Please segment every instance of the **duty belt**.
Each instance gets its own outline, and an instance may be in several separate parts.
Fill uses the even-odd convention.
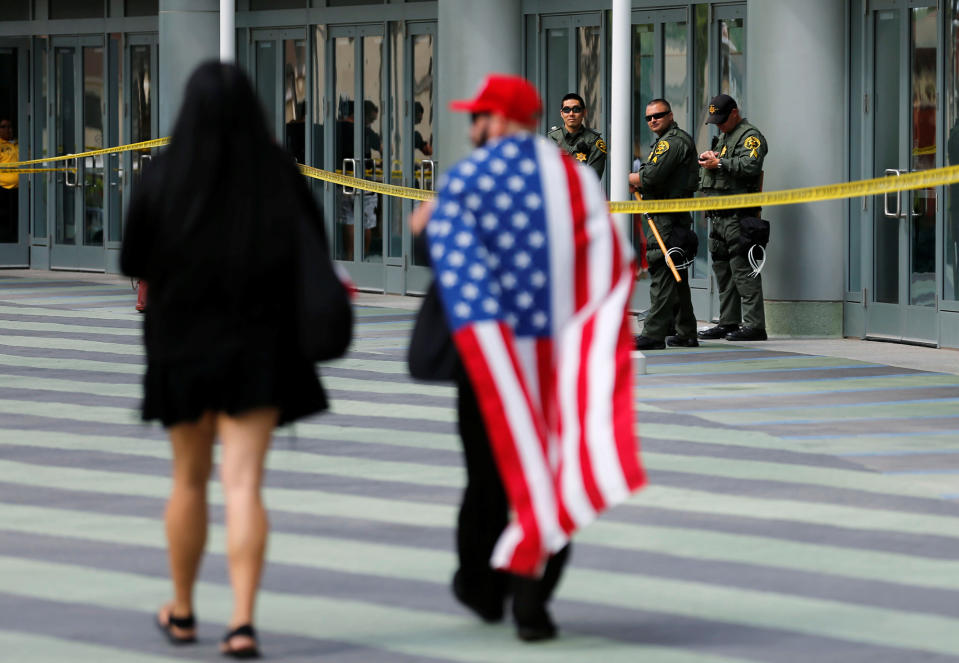
[[[746,217],[759,216],[761,208],[759,207],[753,207],[749,208],[724,209],[718,210],[706,210],[704,213],[707,218]]]

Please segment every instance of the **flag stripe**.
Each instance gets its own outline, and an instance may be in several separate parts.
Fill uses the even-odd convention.
[[[631,467],[637,467],[631,398],[617,397],[621,388],[629,389],[629,352],[622,335],[633,272],[631,248],[620,243],[596,175],[541,138],[525,135],[506,137],[476,152],[450,171],[427,229],[443,301],[455,340],[473,385],[514,516],[493,552],[492,564],[523,574],[538,574],[548,554],[564,546],[573,531],[594,520],[600,511],[625,498],[638,482],[633,471],[623,469],[621,459],[633,443]]]

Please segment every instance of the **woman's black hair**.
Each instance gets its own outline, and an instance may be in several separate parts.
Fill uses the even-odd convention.
[[[284,215],[283,206],[291,204],[291,171],[297,177],[292,158],[277,146],[267,125],[265,113],[247,76],[235,65],[209,61],[197,67],[187,83],[183,101],[169,144],[160,157],[159,180],[153,190],[162,194],[155,202],[164,225],[157,234],[157,256],[172,262],[200,259],[208,263],[203,266],[189,264],[190,271],[216,273],[216,279],[234,277],[241,273],[247,278],[257,271],[258,256],[270,262],[270,248],[281,244],[288,229],[277,225],[278,218]]]

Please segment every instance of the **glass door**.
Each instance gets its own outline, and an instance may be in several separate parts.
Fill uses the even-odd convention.
[[[28,70],[28,46],[25,40],[0,39],[0,161],[9,163],[28,159],[30,148],[29,116],[26,111],[29,101]],[[0,172],[0,267],[24,267],[28,265],[29,176]]]
[[[123,142],[137,143],[159,138],[158,85],[158,53],[157,34],[127,35],[125,46],[121,79],[123,83],[123,104],[127,111],[122,127]],[[128,200],[146,165],[152,157],[154,149],[138,149],[111,156],[118,163],[119,175],[111,180],[111,194],[122,190],[123,200]],[[117,208],[111,205],[111,218],[108,238],[115,242],[122,239],[123,217],[123,204]]]
[[[736,100],[744,117],[748,118],[749,110],[746,104],[746,6],[721,6],[709,8],[705,5],[697,5],[697,35],[703,25],[708,25],[708,60],[703,53],[697,57],[696,76],[707,82],[695,111],[694,136],[700,152],[709,148],[717,130],[714,125],[705,125],[708,103],[713,96],[723,93],[728,94]],[[712,274],[711,264],[707,249],[709,232],[708,221],[703,213],[694,213],[694,224],[699,240],[700,251],[693,269],[694,276],[702,283],[708,282],[709,319],[718,321],[719,311],[719,291]],[[693,301],[698,309],[706,291],[693,289]],[[712,14],[711,19],[707,19],[707,14]]]
[[[394,183],[421,189],[434,190],[440,155],[434,136],[436,106],[436,23],[415,23],[409,25],[405,39],[398,23],[394,51],[402,52],[410,66],[403,67],[403,61],[395,59],[391,62],[391,88],[400,90],[401,94],[391,94],[391,99],[402,99],[404,104],[391,107],[391,116],[398,120],[392,133],[396,138],[391,147],[391,154],[395,154],[393,173],[402,172],[402,182],[394,180]],[[405,220],[410,214],[415,203],[408,200],[392,199],[388,265],[388,292],[425,292],[432,277],[427,262],[418,261],[412,250],[412,238]],[[402,290],[391,283],[390,272],[398,267],[404,270],[405,283]]]
[[[540,89],[545,89],[544,132],[563,125],[560,112],[562,96],[574,91],[584,98],[587,111],[586,125],[600,132],[605,139],[608,135],[605,110],[609,101],[603,97],[603,83],[606,79],[605,41],[602,26],[603,17],[601,13],[593,13],[542,17],[543,37],[540,42],[540,65],[539,80],[544,82]]]
[[[299,163],[306,163],[306,138],[308,73],[306,36],[304,29],[256,30],[253,35],[252,62],[250,68],[257,93],[263,105],[267,120],[277,139]]]
[[[634,11],[632,15],[632,93],[631,104],[633,121],[631,151],[632,155],[631,170],[635,171],[648,158],[654,136],[644,118],[646,105],[653,99],[664,98],[670,103],[674,119],[681,128],[695,138],[698,128],[693,126],[694,110],[691,103],[691,55],[693,42],[686,8],[646,11]],[[639,215],[633,215],[632,232],[633,243],[636,254],[642,258],[645,248],[645,220]],[[707,285],[705,274],[694,264],[688,271],[693,296],[705,292]],[[648,281],[641,281],[634,296],[635,308],[643,308],[648,300]],[[699,255],[706,252],[702,243]]]
[[[942,160],[937,151],[937,135],[939,63],[939,12],[934,1],[888,0],[870,3],[873,58],[869,109],[872,113],[871,140],[873,177],[891,177],[935,167]],[[866,290],[866,337],[936,344],[938,339],[937,320],[936,232],[939,208],[936,188],[880,196],[873,205],[872,223],[866,238],[869,244],[868,259],[864,261]]]
[[[363,179],[382,182],[391,171],[390,157],[383,139],[387,129],[386,113],[380,111],[388,106],[385,91],[388,84],[384,32],[383,25],[330,27],[328,43],[329,82],[332,90],[330,111],[334,116],[332,120],[332,160],[336,171]],[[383,291],[385,283],[384,261],[385,247],[383,228],[388,206],[383,196],[348,187],[332,187],[333,202],[328,206],[335,218],[331,237],[335,259],[342,263],[358,287]]]
[[[105,51],[102,37],[58,38],[53,40],[53,109],[54,150],[55,154],[69,154],[99,149],[105,146],[104,135],[106,105]],[[50,266],[55,269],[105,270],[104,230],[104,156],[65,161],[67,171],[55,174],[54,203],[50,208],[54,215],[50,224],[54,232]]]

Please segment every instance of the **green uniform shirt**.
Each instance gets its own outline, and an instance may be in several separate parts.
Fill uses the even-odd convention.
[[[605,169],[607,149],[606,143],[598,132],[588,127],[583,127],[581,131],[574,134],[567,133],[564,127],[555,127],[546,134],[551,140],[577,160],[585,163],[595,170],[598,177],[602,178]]]
[[[639,173],[642,195],[645,200],[688,198],[694,196],[698,183],[698,156],[694,141],[689,134],[679,128],[678,123],[672,122],[663,135],[656,138],[650,145],[651,150],[647,159]]]
[[[714,150],[719,156],[720,166],[714,170],[700,168],[700,190],[705,195],[728,195],[761,191],[763,162],[768,150],[766,140],[756,127],[744,119],[729,133],[721,133]]]
[[[650,152],[639,173],[641,193],[644,200],[692,198],[698,185],[698,155],[694,141],[689,134],[679,128],[677,122],[672,122],[663,134],[655,138],[650,145]],[[674,226],[689,227],[692,220],[688,211],[672,214],[654,214],[653,218],[664,241],[668,242]],[[662,253],[648,224],[644,223],[647,240],[647,256],[650,266],[663,259]]]

